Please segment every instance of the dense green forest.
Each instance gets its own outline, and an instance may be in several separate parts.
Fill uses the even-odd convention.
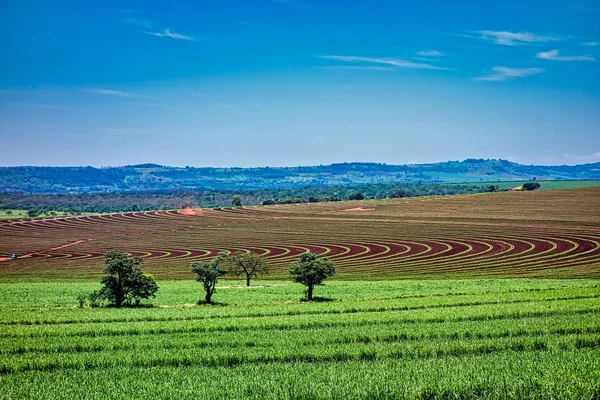
[[[0,167],[0,192],[47,193],[79,193],[165,191],[228,191],[276,189],[296,189],[306,187],[371,185],[376,184],[419,183],[479,182],[521,180],[530,180],[535,177],[540,180],[600,179],[600,163],[572,166],[527,166],[503,160],[468,159],[463,161],[452,161],[430,164],[394,165],[371,163],[347,163],[315,166],[242,168],[212,168],[172,167],[149,164],[118,167],[95,168],[91,167]],[[274,194],[269,197],[294,197],[295,193],[290,196]],[[208,204],[213,201],[205,198],[201,204]]]
[[[242,205],[314,202],[348,200],[366,198],[389,198],[476,193],[486,191],[486,187],[479,185],[435,184],[379,184],[348,186],[332,186],[236,191],[200,191],[188,190],[137,192],[95,193],[73,194],[42,194],[0,193],[0,209],[12,209],[33,210],[38,214],[46,213],[50,211],[83,213],[137,211],[181,208],[185,206],[196,207],[208,207],[231,206],[234,196],[240,196]]]

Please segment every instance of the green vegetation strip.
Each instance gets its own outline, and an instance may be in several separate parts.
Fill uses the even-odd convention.
[[[0,384],[3,389],[0,398],[163,398],[333,399],[514,398],[597,398],[600,394],[600,282],[591,280],[524,280],[332,282],[317,289],[318,302],[300,302],[302,288],[291,283],[259,283],[250,289],[223,282],[214,296],[223,305],[195,306],[186,302],[202,295],[196,282],[162,281],[155,308],[75,308],[75,294],[96,288],[98,282],[18,280],[0,281]]]

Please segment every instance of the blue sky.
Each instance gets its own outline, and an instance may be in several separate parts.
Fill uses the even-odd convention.
[[[104,166],[151,162],[180,166],[264,166],[328,164],[334,162],[367,161],[395,164],[431,162],[469,158],[503,158],[526,164],[574,164],[600,161],[600,1],[353,1],[330,0],[96,1],[53,1],[4,0],[0,4],[0,137],[4,147],[0,165],[83,165]]]

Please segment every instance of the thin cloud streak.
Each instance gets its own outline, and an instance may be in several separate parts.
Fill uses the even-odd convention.
[[[376,58],[356,56],[323,55],[325,56],[317,56],[319,58],[351,63],[370,63],[387,65],[400,68],[422,69],[443,70],[449,70],[449,68],[439,67],[430,64],[422,63],[417,63],[405,60],[394,58]]]
[[[581,46],[590,47],[595,47],[600,46],[600,43],[595,41],[589,41],[591,42],[586,42],[581,44]]]
[[[418,51],[416,54],[423,57],[440,57],[445,56],[445,54],[439,51],[435,50],[426,50],[424,51]]]
[[[559,61],[595,61],[595,58],[591,56],[562,56],[559,54],[559,50],[553,50],[546,52],[541,52],[537,53],[536,58],[541,59]]]
[[[544,69],[536,68],[512,68],[500,66],[492,68],[492,72],[486,76],[473,78],[473,80],[484,81],[494,81],[494,82],[510,80],[515,78],[519,78],[536,75],[544,72]]]
[[[332,70],[345,70],[366,71],[387,71],[387,72],[400,70],[400,68],[394,67],[372,66],[356,66],[339,65],[335,66],[320,66],[316,67],[317,69]]]
[[[12,106],[25,107],[39,108],[48,109],[54,109],[67,110],[72,108],[58,105],[51,105],[35,103],[17,102],[15,102],[10,104],[14,105]]]
[[[528,44],[545,43],[556,41],[560,41],[560,39],[555,37],[538,35],[530,32],[521,32],[517,33],[505,31],[496,31],[482,30],[474,33],[480,34],[479,38],[481,39],[491,41],[496,44],[501,45],[512,46]],[[473,36],[463,35],[467,37],[471,37]]]
[[[107,89],[99,89],[87,88],[83,88],[82,91],[89,93],[118,97],[135,98],[139,98],[143,96],[141,96],[133,93],[115,90]]]
[[[184,35],[173,32],[169,29],[167,29],[163,32],[156,32],[142,31],[142,33],[158,37],[166,37],[181,40],[191,41],[195,41],[195,39],[189,36]]]

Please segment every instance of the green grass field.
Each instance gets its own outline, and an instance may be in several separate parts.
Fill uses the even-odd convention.
[[[27,216],[27,210],[0,210],[0,219],[24,218],[28,217]]]
[[[568,189],[591,187],[596,187],[600,186],[600,180],[566,180],[562,181],[554,180],[548,181],[538,180],[537,182],[541,184],[539,190]],[[484,186],[495,185],[499,185],[500,189],[508,189],[518,187],[528,182],[532,182],[534,181],[505,181],[483,182],[476,182],[454,183],[452,184],[458,185],[467,184],[471,185],[472,184]]]
[[[348,282],[334,280],[315,290],[321,301],[302,303],[303,287],[288,281],[258,281],[249,289],[234,281],[222,281],[213,299],[221,305],[199,306],[193,305],[202,295],[201,285],[193,281],[159,281],[160,289],[153,308],[76,308],[76,294],[100,288],[97,280],[41,280],[21,278],[0,280],[0,398],[60,399],[65,398],[160,398],[343,399],[515,398],[591,399],[600,397],[600,280],[541,280],[521,279]]]
[[[15,209],[11,210],[0,210],[0,219],[28,218],[28,210],[22,210]],[[46,213],[37,216],[40,217],[46,217],[65,216],[72,215],[72,213],[62,212],[55,212],[52,215],[51,212]],[[94,215],[87,212],[87,214],[80,214],[83,215]]]

